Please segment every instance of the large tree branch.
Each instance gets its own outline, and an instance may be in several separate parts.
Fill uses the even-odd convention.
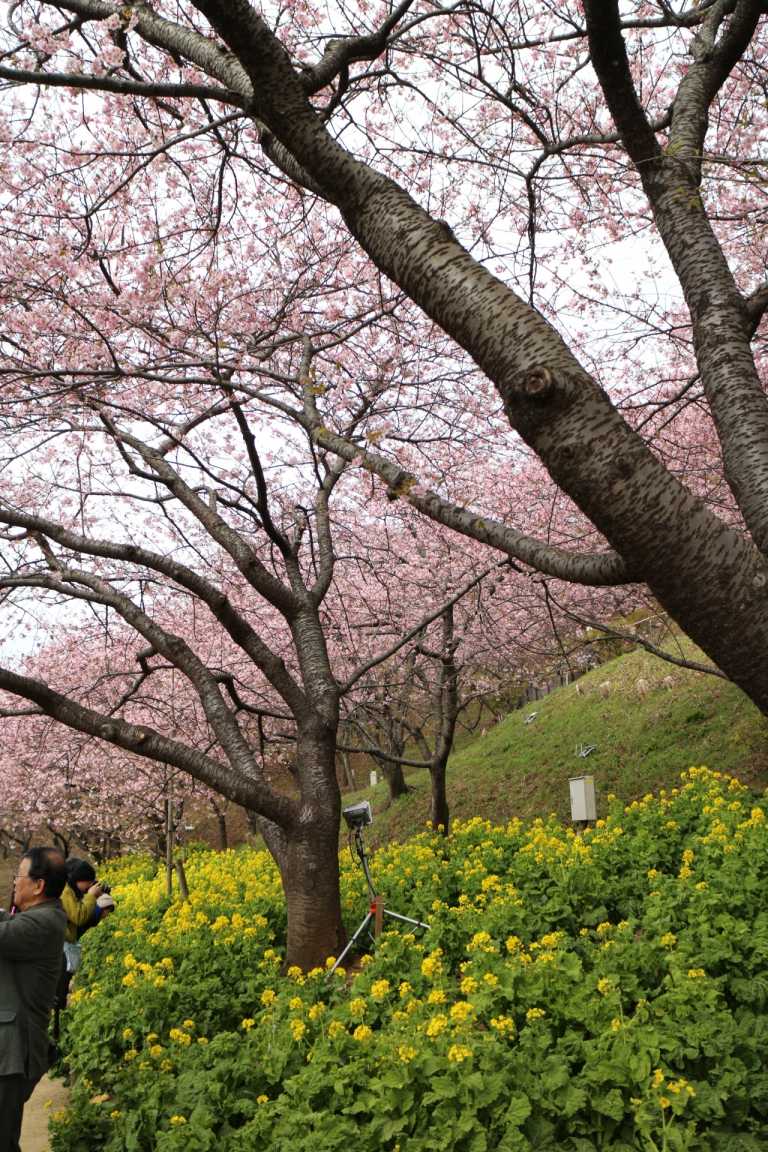
[[[199,84],[182,83],[174,84],[131,81],[105,76],[90,76],[79,73],[48,72],[41,70],[15,69],[0,64],[0,79],[17,84],[34,84],[43,87],[64,87],[71,89],[109,92],[122,95],[169,99],[192,98],[223,102],[243,108],[247,102],[246,98],[226,89]]]
[[[627,150],[636,167],[641,171],[658,162],[661,156],[661,149],[640,102],[633,82],[620,22],[618,0],[584,0],[584,6],[591,59],[612,116]]]
[[[51,572],[0,578],[0,587],[43,587],[74,599],[81,599],[111,608],[151,645],[154,650],[182,672],[192,685],[213,733],[230,761],[245,777],[256,773],[256,762],[235,718],[222,697],[218,680],[184,639],[161,625],[158,620],[149,616],[130,598],[98,576],[63,565],[41,541]]]
[[[362,449],[318,423],[312,434],[317,444],[376,475],[386,484],[392,499],[400,498],[432,520],[502,552],[511,559],[520,561],[535,570],[565,581],[600,587],[614,586],[633,582],[633,577],[623,559],[613,552],[599,553],[577,553],[556,547],[517,531],[499,521],[448,501],[435,492],[422,486],[415,475],[404,470],[396,463],[367,447]]]
[[[402,18],[413,5],[414,0],[401,0],[375,32],[364,35],[347,37],[329,41],[321,60],[316,64],[306,66],[301,81],[306,91],[311,94],[325,87],[341,74],[346,73],[353,62],[374,60],[385,51],[390,35]]]
[[[240,101],[248,101],[250,94],[248,78],[235,55],[224,50],[211,39],[189,27],[178,24],[157,14],[147,1],[127,9],[123,3],[110,3],[103,0],[59,0],[55,7],[78,14],[88,20],[105,20],[114,15],[124,19],[129,15],[134,31],[148,43],[177,57],[181,56],[189,60],[203,71],[223,83],[228,91],[240,97]]]
[[[263,781],[247,778],[232,768],[196,750],[164,736],[148,726],[131,724],[116,717],[108,717],[82,705],[43,682],[0,667],[0,689],[36,703],[43,713],[71,728],[157,762],[174,766],[245,807],[254,809],[282,827],[289,828],[298,817],[296,806],[290,798],[277,794]]]
[[[756,26],[761,0],[738,0],[733,19],[719,46],[701,54],[682,83],[674,103],[672,139],[666,151],[660,149],[637,98],[620,26],[618,0],[584,0],[592,62],[604,96],[647,195],[664,245],[682,286],[691,317],[698,368],[722,446],[725,475],[753,539],[761,551],[768,554],[768,401],[753,359],[749,315],[699,194],[701,148],[709,103],[749,41]],[[713,36],[726,11],[718,0],[707,15]]]
[[[249,656],[294,713],[303,711],[306,707],[306,697],[287,669],[283,661],[273,653],[222,591],[198,573],[168,555],[160,554],[133,544],[90,538],[70,530],[47,518],[12,509],[0,501],[0,523],[42,534],[73,553],[121,561],[164,575],[205,603],[233,641]]]
[[[701,181],[702,157],[709,120],[709,108],[715,96],[742,57],[754,34],[763,6],[762,0],[738,0],[730,20],[719,39],[718,34],[727,17],[728,5],[722,0],[718,0],[706,13],[691,47],[694,63],[683,78],[674,101],[669,152],[686,165],[697,186]]]

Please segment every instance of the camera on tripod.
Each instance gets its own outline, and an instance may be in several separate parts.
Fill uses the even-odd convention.
[[[415,918],[403,915],[385,907],[382,896],[376,890],[369,866],[362,830],[373,822],[371,804],[366,799],[341,810],[350,832],[350,850],[356,852],[366,879],[369,899],[369,910],[339,956],[328,970],[326,979],[332,977],[350,952],[357,947],[357,942],[367,934],[373,943],[381,931],[384,918],[424,931],[429,930],[429,925]],[[352,843],[354,836],[354,848]]]
[[[370,802],[365,800],[343,809],[342,814],[348,826],[352,830],[358,830],[372,823],[372,812]]]

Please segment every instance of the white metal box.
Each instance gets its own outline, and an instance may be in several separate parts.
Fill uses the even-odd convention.
[[[587,775],[569,779],[571,808],[571,817],[574,822],[596,821],[597,817],[594,777],[590,775]]]

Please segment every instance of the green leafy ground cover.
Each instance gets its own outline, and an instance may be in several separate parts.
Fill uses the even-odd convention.
[[[580,836],[553,819],[494,826],[478,817],[459,824],[448,841],[430,831],[376,852],[373,870],[392,907],[430,920],[424,937],[388,932],[368,962],[345,974],[280,972],[284,917],[276,871],[266,855],[252,850],[194,855],[188,865],[192,900],[168,906],[149,863],[129,860],[113,870],[121,911],[89,937],[85,966],[66,1030],[74,1082],[71,1108],[54,1119],[53,1152],[203,1152],[332,1152],[354,1148],[364,1152],[545,1152],[705,1152],[765,1149],[768,1139],[768,1076],[763,1065],[768,1025],[768,803],[728,777],[693,768],[679,786],[626,807],[614,800],[604,823]],[[346,863],[342,879],[348,923],[355,924],[366,904],[360,871]]]
[[[517,816],[529,818],[554,812],[563,819],[569,818],[568,776],[594,773],[602,805],[610,792],[627,802],[667,785],[690,764],[714,764],[760,790],[768,784],[768,722],[736,686],[724,680],[669,665],[639,650],[610,660],[571,685],[510,714],[482,736],[466,737],[448,764],[448,797],[452,812],[463,818],[478,814],[499,823]],[[376,818],[371,837],[376,844],[409,837],[421,828],[429,812],[429,783],[426,771],[409,771],[406,777],[414,792],[389,807],[384,783],[359,794],[372,799]],[[704,659],[688,640],[680,640],[680,654],[695,659]],[[578,746],[596,745],[586,760],[577,755]],[[649,686],[646,695],[639,695],[637,685],[641,679]],[[603,697],[598,686],[608,681],[609,695]],[[536,710],[535,721],[525,725],[525,718]],[[664,677],[672,677],[672,688],[664,686]]]

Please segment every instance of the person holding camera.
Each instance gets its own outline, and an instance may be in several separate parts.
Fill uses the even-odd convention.
[[[64,856],[59,850],[51,847],[35,847],[22,856],[14,883],[13,913],[0,911],[0,1152],[18,1152],[23,1109],[35,1085],[51,1065],[48,1023],[59,977],[66,918],[59,898],[66,882]]]
[[[54,1022],[54,1036],[58,1041],[59,1031],[59,1013],[66,1005],[71,980],[80,965],[81,955],[80,938],[85,931],[94,926],[115,907],[115,901],[109,893],[109,886],[97,880],[95,871],[90,862],[71,856],[65,863],[67,882],[60,898],[67,918],[62,969],[56,1000],[56,1012]]]
[[[105,894],[105,886],[97,881],[95,870],[89,862],[79,858],[71,857],[66,860],[67,883],[61,897],[63,906],[67,916],[66,944],[76,944],[83,932],[97,923],[101,915],[98,899]]]

